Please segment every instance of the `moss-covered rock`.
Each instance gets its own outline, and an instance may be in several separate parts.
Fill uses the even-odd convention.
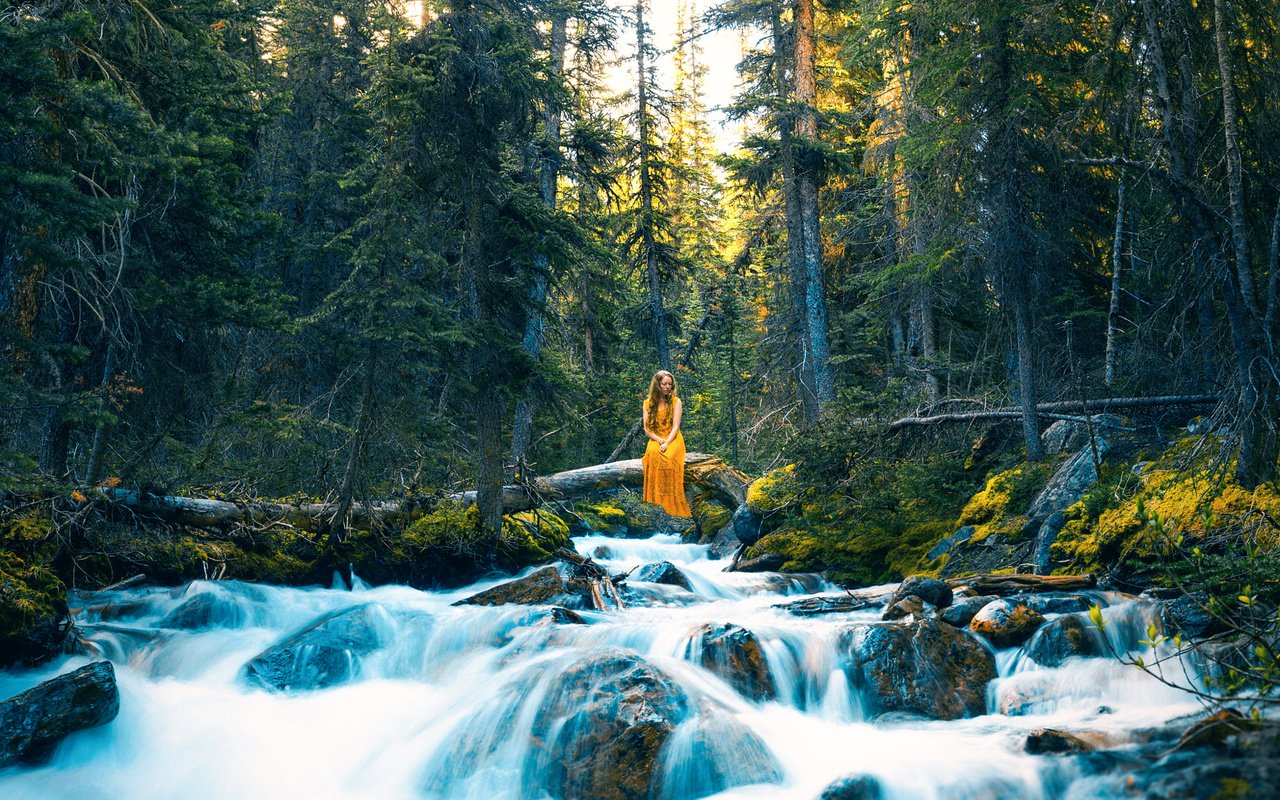
[[[38,565],[28,564],[13,553],[0,549],[0,668],[17,663],[34,663],[45,660],[59,652],[68,626],[65,585],[52,572]]]
[[[747,491],[746,504],[751,510],[766,517],[796,503],[799,499],[800,487],[796,477],[794,463],[772,471],[751,483]]]

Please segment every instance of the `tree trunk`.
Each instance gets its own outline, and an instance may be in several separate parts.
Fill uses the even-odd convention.
[[[1043,448],[1041,443],[1037,413],[1037,394],[1034,379],[1032,339],[1031,330],[1031,314],[1028,301],[1024,291],[1018,291],[1015,299],[1014,320],[1015,336],[1018,359],[1018,375],[1020,403],[1022,411],[1022,426],[1028,461],[1035,461],[1043,458]]]
[[[93,485],[99,480],[110,430],[106,422],[100,419],[95,427],[91,453],[84,481],[85,485]],[[102,413],[106,413],[107,395],[114,369],[115,359],[115,341],[109,341],[105,355],[101,381],[99,390],[101,394]]]
[[[795,373],[799,397],[807,424],[817,424],[819,409],[814,379],[806,309],[807,287],[802,218],[798,188],[794,138],[795,120],[792,113],[779,111],[777,117],[781,182],[786,222],[791,309],[791,334],[796,355]],[[793,89],[787,79],[788,67],[793,61],[794,55],[786,40],[786,30],[782,18],[783,8],[780,1],[775,3],[771,18],[772,22],[774,90],[779,101],[792,97]]]
[[[1255,319],[1260,316],[1251,264],[1248,234],[1245,218],[1242,159],[1239,146],[1238,109],[1232,59],[1228,48],[1226,10],[1229,0],[1214,0],[1214,24],[1223,111],[1223,129],[1228,178],[1229,215],[1236,269],[1236,283],[1246,311]]]
[[[339,542],[344,540],[348,522],[348,515],[353,505],[357,478],[362,462],[377,399],[375,388],[380,346],[377,340],[371,339],[368,343],[362,383],[362,390],[356,425],[349,448],[348,459],[339,491],[338,499],[328,523],[329,536]]]
[[[795,164],[805,278],[805,313],[814,390],[818,416],[834,396],[834,381],[831,373],[827,310],[823,279],[818,187],[819,163],[814,147],[817,139],[816,122],[816,60],[814,36],[814,0],[794,0],[794,97],[797,117],[795,123],[796,140],[804,147],[803,156]]]
[[[657,254],[657,245],[653,223],[653,177],[651,173],[651,138],[654,133],[649,125],[648,72],[646,41],[647,26],[644,18],[645,0],[637,0],[635,7],[637,42],[637,88],[639,167],[639,177],[641,197],[641,241],[647,278],[654,341],[660,368],[667,371],[672,371],[671,355],[667,336],[666,319]]]
[[[1123,182],[1118,184],[1116,220],[1114,232],[1112,254],[1112,277],[1106,336],[1104,364],[1104,383],[1110,387],[1115,381],[1116,354],[1121,291],[1121,273],[1123,237],[1123,228],[1125,213],[1125,186]]]
[[[561,109],[557,103],[548,103],[543,118],[543,153],[540,160],[540,193],[544,206],[554,211],[557,201],[556,197],[560,158],[561,126]],[[529,310],[522,343],[525,351],[533,362],[539,360],[550,275],[550,266],[546,253],[539,253],[535,255],[535,273],[529,296]],[[531,384],[526,387],[524,396],[517,402],[512,436],[511,461],[517,465],[526,459],[532,439],[533,419],[536,408],[535,388]],[[558,6],[552,13],[550,40],[549,76],[554,83],[563,75],[567,39],[568,11]]]

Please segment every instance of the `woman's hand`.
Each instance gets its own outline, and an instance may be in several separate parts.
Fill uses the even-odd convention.
[[[669,443],[665,440],[660,443],[659,452],[665,454]]]

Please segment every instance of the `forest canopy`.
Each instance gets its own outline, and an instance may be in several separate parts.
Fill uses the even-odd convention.
[[[1248,490],[1277,478],[1280,272],[1280,66],[1277,4],[1185,0],[845,2],[731,0],[709,8],[680,4],[673,47],[654,40],[650,1],[550,0],[401,4],[396,2],[43,0],[0,10],[0,489],[13,495],[76,491],[111,481],[163,493],[320,498],[336,503],[335,525],[360,501],[476,487],[481,526],[501,527],[500,486],[522,472],[549,473],[618,456],[654,369],[676,371],[690,449],[714,453],[754,475],[801,457],[847,475],[854,440],[895,420],[1002,408],[1019,428],[1024,456],[1036,461],[1052,404],[1149,397],[1192,398],[1232,444],[1230,479]],[[710,122],[701,34],[732,29],[743,40],[739,92],[726,111],[742,133],[739,145],[721,153]],[[623,92],[607,80],[618,58],[631,78]]]

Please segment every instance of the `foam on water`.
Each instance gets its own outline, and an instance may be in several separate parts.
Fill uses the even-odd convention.
[[[1069,659],[1058,669],[1046,669],[1010,650],[997,654],[1000,677],[990,685],[986,716],[953,722],[865,721],[863,700],[843,671],[842,636],[851,626],[878,621],[878,609],[800,618],[773,606],[779,602],[837,589],[814,576],[730,573],[702,547],[663,534],[643,541],[589,536],[574,540],[580,553],[609,548],[597,561],[614,573],[656,561],[669,561],[686,574],[693,589],[637,583],[634,590],[657,604],[611,612],[582,612],[587,625],[554,624],[546,607],[452,606],[455,601],[504,581],[496,577],[459,590],[426,592],[398,586],[370,587],[355,579],[352,587],[298,589],[200,580],[178,589],[133,589],[72,597],[78,628],[94,655],[114,661],[122,693],[121,714],[111,725],[70,736],[45,766],[0,769],[0,797],[18,799],[304,797],[313,800],[357,798],[539,799],[547,796],[539,779],[550,757],[537,746],[536,719],[558,697],[561,676],[586,657],[618,647],[637,652],[671,678],[689,700],[689,714],[668,743],[654,793],[663,798],[693,798],[722,789],[734,771],[765,781],[718,791],[717,798],[813,798],[841,775],[876,775],[891,798],[1057,797],[1074,777],[1061,761],[1023,754],[1021,745],[1032,728],[1077,726],[1121,742],[1130,730],[1195,710],[1191,698],[1111,659]],[[360,660],[353,681],[323,690],[283,694],[254,687],[244,678],[244,666],[257,655],[329,614],[371,603],[380,647]],[[723,678],[703,668],[697,629],[706,623],[740,625],[756,635],[778,691],[775,701],[746,700]],[[1108,601],[1106,634],[1116,651],[1139,653],[1151,606],[1115,596]],[[6,697],[91,660],[76,656],[29,672],[0,674],[0,694]],[[203,623],[193,629],[174,611],[204,594]]]

